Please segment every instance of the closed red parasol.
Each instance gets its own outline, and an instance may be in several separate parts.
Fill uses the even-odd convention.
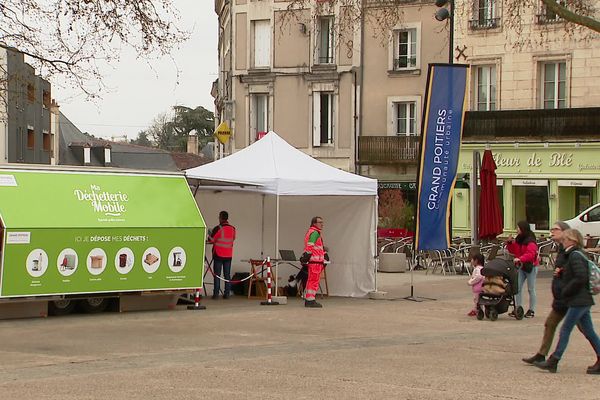
[[[479,201],[479,239],[494,239],[503,232],[503,219],[498,197],[497,186],[496,165],[490,150],[485,150],[482,161],[482,164],[480,173],[481,189]]]

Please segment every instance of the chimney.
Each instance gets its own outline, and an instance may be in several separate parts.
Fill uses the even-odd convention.
[[[196,132],[196,130],[191,130],[188,135],[187,146],[187,153],[195,154],[196,156],[198,153],[198,138]]]

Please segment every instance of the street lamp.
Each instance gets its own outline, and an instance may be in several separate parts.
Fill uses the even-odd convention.
[[[449,41],[449,63],[453,65],[453,53],[454,25],[454,0],[435,0],[435,4],[438,8],[435,13],[435,19],[440,22],[449,19],[450,28]],[[448,5],[448,7],[445,6]]]

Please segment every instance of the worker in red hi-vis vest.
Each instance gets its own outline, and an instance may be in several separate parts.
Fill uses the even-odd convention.
[[[310,227],[305,235],[304,244],[304,252],[300,260],[304,264],[308,264],[308,278],[305,290],[305,307],[314,308],[320,308],[323,306],[315,300],[316,293],[319,287],[320,276],[326,262],[326,255],[322,237],[323,221],[322,217],[317,216],[312,218]]]
[[[236,228],[228,223],[228,211],[221,211],[219,214],[219,225],[214,227],[209,237],[209,242],[213,244],[212,252],[213,256],[214,286],[212,300],[218,299],[220,288],[220,277],[222,269],[225,281],[223,299],[228,299],[231,287],[231,265],[233,253],[233,247],[236,236]]]

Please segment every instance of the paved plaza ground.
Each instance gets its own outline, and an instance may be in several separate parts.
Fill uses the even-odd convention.
[[[432,276],[420,271],[415,273],[416,294],[438,299],[417,303],[401,300],[380,300],[337,298],[323,299],[324,309],[305,309],[299,299],[290,299],[287,305],[263,307],[239,296],[229,300],[205,300],[206,311],[187,311],[183,305],[175,311],[116,313],[5,321],[0,321],[0,399],[70,400],[77,399],[395,399],[600,399],[600,376],[585,375],[585,368],[594,362],[593,351],[577,330],[556,375],[522,364],[520,358],[535,353],[541,337],[544,319],[550,304],[550,272],[544,270],[538,281],[539,306],[536,318],[517,321],[504,314],[495,322],[478,320],[466,316],[471,297],[465,276]],[[379,289],[388,292],[388,299],[399,299],[409,294],[409,274],[378,274]],[[599,308],[595,307],[592,316],[600,328]]]

